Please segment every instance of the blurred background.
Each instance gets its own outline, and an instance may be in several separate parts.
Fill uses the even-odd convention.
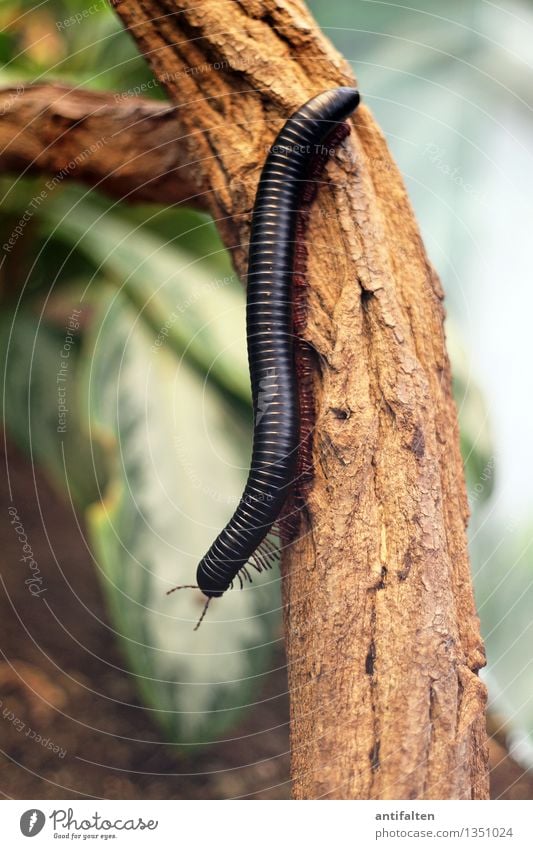
[[[0,244],[24,221],[21,234],[0,265],[0,324],[6,485],[2,488],[1,556],[0,790],[12,798],[288,798],[288,704],[277,570],[213,607],[199,632],[191,631],[203,604],[194,590],[164,595],[172,586],[192,580],[197,562],[236,506],[249,462],[251,420],[244,332],[244,294],[211,220],[186,208],[123,204],[66,181],[41,197],[47,179],[7,176],[0,178]],[[483,0],[397,4],[375,0],[310,0],[309,5],[325,32],[353,65],[365,100],[375,113],[404,176],[430,256],[447,290],[448,334],[472,515],[470,540],[475,589],[488,656],[492,797],[533,799],[533,477],[531,333],[533,290],[530,273],[532,93],[533,4],[524,1],[500,5]],[[146,64],[103,0],[47,0],[39,5],[1,1],[0,6],[0,85],[46,81],[124,92],[153,80]],[[165,98],[160,86],[149,85],[145,96]]]

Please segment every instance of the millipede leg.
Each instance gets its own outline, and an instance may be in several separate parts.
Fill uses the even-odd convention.
[[[211,597],[208,597],[205,603],[203,610],[197,623],[193,630],[193,631],[197,631],[199,628],[207,612],[209,605],[211,601]]]
[[[200,590],[200,587],[197,585],[180,585],[173,588],[166,592],[166,595],[169,595],[175,592],[175,591],[187,588],[196,589]]]

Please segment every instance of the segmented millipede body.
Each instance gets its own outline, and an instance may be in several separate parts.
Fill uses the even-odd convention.
[[[277,552],[267,536],[283,510],[290,527],[291,516],[287,514],[287,503],[292,502],[290,510],[297,510],[312,476],[311,441],[314,416],[311,387],[312,360],[310,348],[300,337],[306,321],[305,287],[306,265],[305,231],[310,207],[318,186],[318,179],[331,152],[350,131],[344,121],[359,104],[358,90],[346,86],[326,91],[311,99],[287,120],[270,149],[260,177],[252,217],[247,279],[247,342],[252,391],[254,426],[251,466],[245,489],[234,514],[200,562],[197,571],[198,588],[210,599],[221,596],[238,576],[250,577],[246,567],[249,562],[260,571],[270,565]]]

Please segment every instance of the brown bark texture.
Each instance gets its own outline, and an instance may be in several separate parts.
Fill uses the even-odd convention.
[[[188,163],[175,121],[175,108],[170,104],[119,93],[94,92],[57,85],[26,86],[0,88],[0,173],[15,172],[22,174],[60,174],[63,179],[73,179],[98,188],[113,197],[129,200],[172,204],[184,201],[198,207],[205,206],[203,199],[194,195],[194,189],[188,182]]]
[[[477,675],[485,660],[473,596],[466,540],[468,511],[444,329],[443,292],[428,259],[399,173],[368,107],[362,104],[352,121],[352,133],[331,161],[311,214],[309,235],[309,317],[306,337],[317,353],[315,379],[317,418],[314,440],[315,480],[306,511],[303,536],[285,553],[283,565],[286,644],[291,705],[292,781],[295,798],[406,799],[488,798],[485,687]],[[244,280],[252,205],[260,170],[268,148],[285,119],[308,98],[327,88],[353,83],[352,70],[321,33],[301,0],[113,0],[113,5],[166,89],[173,105],[171,137],[180,141],[176,160],[191,166],[172,174],[173,191],[202,198],[214,218]],[[167,185],[159,199],[169,201]]]

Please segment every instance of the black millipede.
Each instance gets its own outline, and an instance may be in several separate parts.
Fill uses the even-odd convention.
[[[251,466],[243,494],[233,515],[197,567],[197,586],[208,599],[196,628],[200,625],[211,599],[220,596],[231,587],[236,577],[250,579],[247,563],[259,571],[270,566],[276,555],[276,549],[268,537],[283,512],[285,525],[293,536],[295,515],[305,499],[305,492],[312,477],[311,445],[314,411],[311,384],[312,363],[310,347],[300,337],[306,321],[306,259],[305,232],[311,204],[317,190],[318,180],[330,155],[350,130],[344,121],[359,105],[359,93],[355,88],[339,87],[314,96],[287,120],[269,151],[259,180],[252,217],[247,278],[247,344],[252,393],[254,427]]]

